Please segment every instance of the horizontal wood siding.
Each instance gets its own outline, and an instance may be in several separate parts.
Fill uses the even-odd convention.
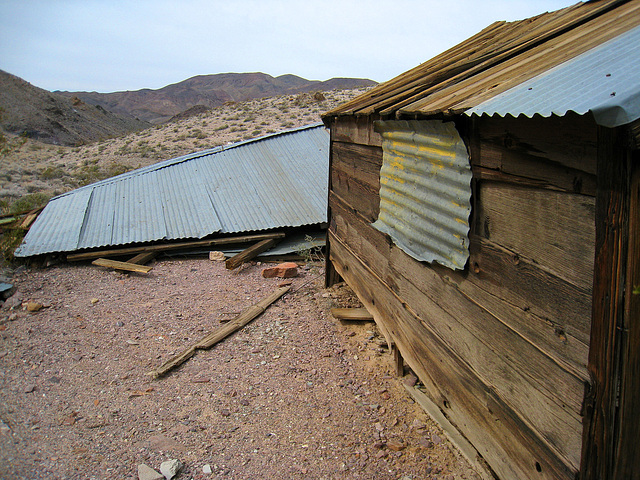
[[[586,367],[589,351],[591,303],[595,229],[594,225],[595,159],[591,138],[581,148],[555,145],[562,132],[550,132],[550,137],[518,127],[518,121],[487,125],[478,119],[461,129],[474,133],[468,144],[474,171],[474,189],[469,263],[465,271],[454,271],[438,265],[417,262],[393,244],[389,237],[370,226],[378,214],[379,171],[383,152],[374,139],[377,133],[364,131],[365,119],[336,119],[332,131],[329,252],[331,262],[398,345],[404,357],[424,383],[431,398],[476,447],[501,478],[574,478],[580,464],[584,387],[589,378]],[[572,129],[569,138],[582,136],[582,129]],[[491,151],[490,158],[473,157]]]
[[[447,347],[418,320],[407,303],[392,293],[391,289],[361,263],[358,257],[330,232],[329,237],[332,245],[331,260],[342,277],[352,286],[356,287],[359,296],[369,311],[373,312],[376,318],[383,318],[405,360],[422,381],[429,395],[437,404],[450,421],[459,428],[498,475],[501,479],[522,479],[527,478],[554,479],[573,478],[573,469],[569,468],[549,451],[548,445],[531,432],[530,428],[502,400],[493,389],[483,383],[463,359]]]

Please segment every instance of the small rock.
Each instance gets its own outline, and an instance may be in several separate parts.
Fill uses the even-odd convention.
[[[146,447],[155,451],[164,451],[175,450],[184,451],[185,447],[176,441],[171,438],[164,435],[153,435],[147,439],[147,440],[144,444]]]
[[[171,480],[179,472],[182,467],[182,465],[180,461],[176,459],[172,459],[164,462],[163,461],[160,467],[160,471],[166,480]]]
[[[15,313],[11,313],[7,318],[7,321],[11,322],[12,321],[16,321],[18,318],[18,314],[14,312]]]
[[[11,310],[21,306],[22,304],[22,294],[18,292],[17,292],[12,295],[12,296],[8,298],[2,306],[3,311],[4,310]]]
[[[415,386],[418,380],[418,379],[415,375],[411,374],[410,374],[406,376],[403,383],[408,387],[412,387]]]
[[[280,264],[273,267],[269,267],[262,270],[262,276],[265,278],[272,278],[276,277],[281,278],[292,278],[298,276],[298,267],[296,263],[290,262],[286,262]]]
[[[31,393],[36,389],[36,385],[32,384],[30,384],[26,386],[23,391],[25,393]]]
[[[231,414],[229,410],[228,409],[224,409],[219,413],[224,417],[229,417]]]
[[[217,261],[220,262],[225,261],[225,255],[223,252],[217,251],[210,251],[209,254],[209,260],[213,261]]]
[[[196,383],[207,383],[211,380],[210,379],[209,377],[202,376],[198,375],[200,376],[196,376],[191,379],[191,382]]]
[[[159,473],[150,467],[145,464],[138,464],[138,480],[163,480],[163,475]]]
[[[210,465],[209,464],[205,464],[202,468],[203,473],[206,474],[210,474],[212,473],[212,469]]]
[[[387,442],[387,447],[391,450],[398,452],[401,451],[406,448],[406,445],[401,441],[397,439],[392,439]]]
[[[431,438],[434,444],[437,444],[435,445],[442,443],[442,438],[436,434],[433,434]]]
[[[90,304],[95,304],[99,302],[99,299],[97,298],[91,298],[90,302],[92,303]]]
[[[117,321],[119,322],[116,322],[116,326],[119,327],[123,327],[124,325],[125,324],[121,321]]]
[[[42,303],[38,302],[27,302],[26,305],[26,309],[28,312],[32,312],[32,313],[40,311],[44,306]]]

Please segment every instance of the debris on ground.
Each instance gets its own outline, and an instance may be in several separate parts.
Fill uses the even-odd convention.
[[[221,313],[241,312],[277,288],[282,279],[261,277],[263,266],[249,261],[238,274],[227,270],[223,263],[200,259],[155,260],[154,269],[145,276],[119,271],[102,272],[89,264],[60,264],[44,269],[22,268],[10,278],[17,290],[0,311],[0,376],[0,478],[35,480],[138,479],[141,464],[158,473],[163,462],[178,458],[183,467],[173,480],[194,480],[255,478],[329,478],[397,480],[401,478],[479,480],[478,474],[407,391],[395,373],[389,345],[373,322],[341,322],[332,317],[329,309],[363,306],[345,284],[323,290],[322,262],[299,269],[288,293],[234,335],[195,356],[158,383],[145,374],[200,339],[220,323]],[[50,306],[33,315],[20,307],[27,300]]]
[[[262,276],[265,278],[293,278],[298,276],[298,265],[293,262],[285,262],[272,267],[268,267],[262,270]]]

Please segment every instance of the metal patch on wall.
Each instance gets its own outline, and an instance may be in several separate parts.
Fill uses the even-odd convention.
[[[373,226],[391,237],[396,245],[415,259],[428,262],[435,262],[453,269],[464,269],[469,255],[469,217],[471,210],[471,182],[472,174],[466,147],[452,122],[445,123],[438,120],[424,121],[375,121],[375,130],[383,136],[383,165],[381,170],[380,211],[378,219]]]

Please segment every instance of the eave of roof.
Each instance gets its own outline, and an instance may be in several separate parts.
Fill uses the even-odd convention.
[[[516,22],[496,22],[464,42],[405,73],[326,113],[323,117],[325,122],[331,117],[347,115],[359,116],[377,114],[384,118],[422,118],[434,115],[458,114],[547,71],[552,68],[616,37],[640,24],[640,0],[602,0],[583,3]]]

